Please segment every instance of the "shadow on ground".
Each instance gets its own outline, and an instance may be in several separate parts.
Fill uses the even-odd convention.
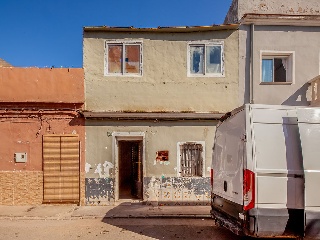
[[[102,220],[103,222],[120,228],[122,232],[126,231],[136,233],[142,236],[149,237],[155,239],[207,239],[228,240],[232,239],[237,240],[242,239],[225,229],[215,226],[214,221],[210,218],[205,218],[193,217],[197,212],[190,207],[183,207],[184,211],[185,212],[177,211],[178,208],[173,207],[171,213],[168,207],[162,209],[161,206],[143,205],[140,203],[123,203],[112,209],[106,213],[106,217]],[[182,217],[176,217],[181,213]],[[148,214],[148,218],[144,217]],[[133,216],[131,217],[123,217],[125,216]]]
[[[123,229],[120,231],[128,231],[136,233],[145,236],[156,239],[188,239],[192,240],[197,239],[211,239],[228,240],[232,239],[236,240],[240,240],[241,238],[224,229],[214,226],[212,219],[181,219],[183,218],[176,219],[172,218],[168,219],[157,218],[159,219],[151,218],[153,219],[131,218],[117,218],[113,219],[111,218],[107,218],[103,220],[103,222]]]
[[[243,237],[237,236],[228,230],[222,227],[216,226],[214,221],[210,218],[200,218],[198,217],[194,218],[188,214],[188,209],[186,209],[186,215],[179,217],[169,217],[166,213],[164,217],[152,217],[152,211],[151,213],[151,218],[144,218],[142,213],[139,217],[139,210],[145,210],[146,205],[137,204],[133,204],[130,208],[126,207],[126,203],[123,203],[106,213],[106,217],[102,221],[107,224],[120,228],[120,232],[125,233],[127,230],[127,233],[132,232],[145,237],[149,237],[155,239],[188,239],[192,240],[196,239],[198,240],[202,239],[219,240],[241,240],[248,239],[252,240],[254,238]],[[158,212],[157,207],[148,206],[151,210],[154,208]],[[129,216],[136,216],[134,217],[122,217],[126,215]],[[121,217],[113,217],[111,216],[123,216]]]

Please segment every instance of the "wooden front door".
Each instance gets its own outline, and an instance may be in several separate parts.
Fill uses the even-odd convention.
[[[142,150],[142,141],[119,141],[119,199],[128,199],[132,198],[143,199],[143,179]]]
[[[80,197],[80,162],[79,139],[79,135],[43,135],[43,175],[44,173],[43,182],[43,203],[79,203]]]

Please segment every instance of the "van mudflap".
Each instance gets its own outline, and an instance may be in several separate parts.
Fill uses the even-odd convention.
[[[239,236],[244,236],[244,233],[242,228],[241,227],[241,223],[238,222],[233,219],[228,217],[227,215],[220,212],[214,209],[211,210],[211,215],[217,225],[225,228],[229,230],[235,234]]]
[[[258,208],[249,210],[249,217],[255,219],[254,230],[255,233],[254,237],[271,238],[269,237],[284,238],[290,238],[299,237],[303,236],[304,224],[304,209],[269,209],[264,208],[256,209]]]
[[[306,220],[305,233],[305,238],[308,239],[320,239],[320,212],[318,211],[314,211],[306,210],[305,215]]]

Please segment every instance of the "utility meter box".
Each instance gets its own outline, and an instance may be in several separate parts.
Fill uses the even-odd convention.
[[[14,155],[14,159],[16,163],[26,163],[27,161],[27,153],[15,153]]]

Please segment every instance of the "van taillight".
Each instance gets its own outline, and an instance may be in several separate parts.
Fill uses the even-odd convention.
[[[249,170],[245,169],[244,171],[243,178],[243,190],[244,206],[244,210],[249,210],[255,207],[255,176],[253,172]]]
[[[214,178],[213,180],[214,176],[214,171],[215,170],[211,169],[211,186],[213,186],[213,182]]]

